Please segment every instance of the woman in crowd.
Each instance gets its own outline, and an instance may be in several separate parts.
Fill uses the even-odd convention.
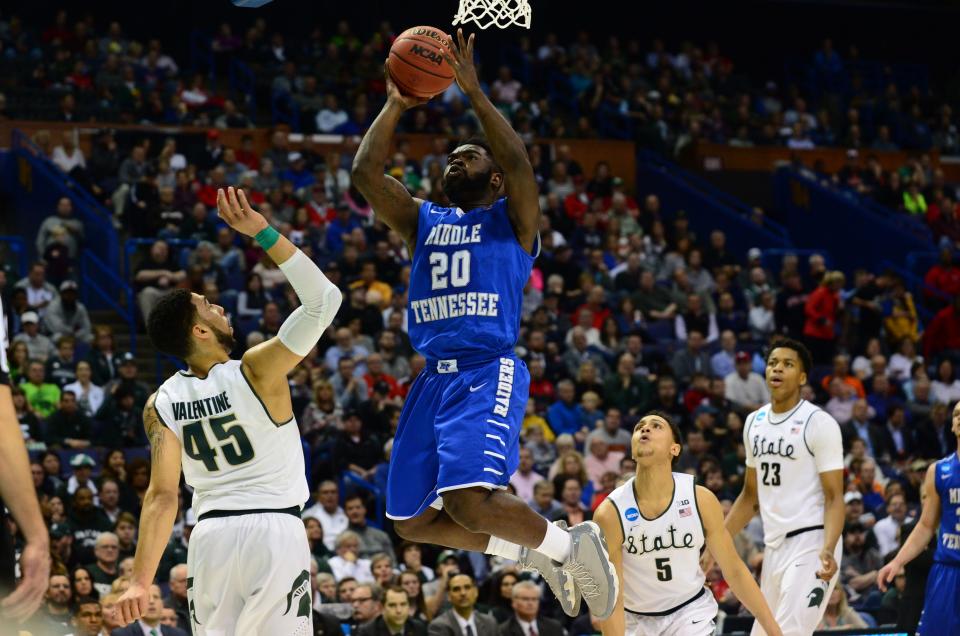
[[[490,612],[496,619],[498,623],[502,623],[508,620],[513,616],[512,601],[512,592],[513,586],[518,580],[518,575],[512,570],[508,569],[504,569],[497,572],[491,579],[489,585],[489,597],[488,604],[490,608]]]

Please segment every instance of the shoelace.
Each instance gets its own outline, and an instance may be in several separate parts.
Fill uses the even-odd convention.
[[[575,579],[582,595],[586,599],[594,598],[600,595],[600,586],[582,563],[576,561],[563,569]]]

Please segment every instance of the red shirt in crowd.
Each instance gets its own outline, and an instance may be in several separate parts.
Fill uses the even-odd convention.
[[[826,340],[832,340],[835,336],[836,313],[839,307],[839,299],[838,294],[825,285],[821,285],[809,295],[804,309],[806,318],[803,332],[805,336]]]
[[[937,264],[930,269],[925,276],[924,281],[926,285],[942,292],[952,297],[960,294],[960,268],[952,265],[945,266],[941,264]],[[927,296],[934,296],[934,294],[928,292]]]
[[[938,312],[926,329],[924,336],[924,355],[928,358],[942,351],[951,349],[960,350],[960,311],[958,311],[958,302],[952,306],[945,308]]]

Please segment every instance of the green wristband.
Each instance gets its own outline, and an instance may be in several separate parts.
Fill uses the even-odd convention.
[[[279,232],[271,226],[269,225],[259,232],[254,237],[256,241],[264,250],[268,250],[274,246],[281,236]]]

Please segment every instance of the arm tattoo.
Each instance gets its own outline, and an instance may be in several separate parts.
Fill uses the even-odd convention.
[[[150,444],[152,461],[155,463],[161,458],[163,435],[163,425],[160,419],[155,406],[155,395],[152,395],[145,406],[143,415],[144,419],[144,427]]]

